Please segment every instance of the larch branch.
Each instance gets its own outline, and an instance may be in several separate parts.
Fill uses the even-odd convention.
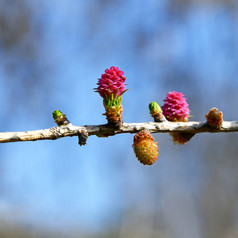
[[[53,140],[65,137],[79,136],[80,134],[85,133],[89,136],[96,135],[102,137],[112,136],[116,134],[129,133],[135,133],[142,130],[146,129],[153,133],[181,132],[195,133],[194,134],[207,132],[211,133],[228,132],[238,132],[238,121],[223,121],[221,128],[212,128],[208,126],[206,122],[198,122],[194,121],[186,122],[172,122],[167,121],[163,122],[156,122],[134,123],[123,123],[120,129],[114,129],[105,125],[94,125],[76,126],[71,124],[65,125],[67,126],[54,127],[47,129],[38,130],[21,132],[4,132],[0,133],[0,143],[12,142],[25,141],[48,140]]]

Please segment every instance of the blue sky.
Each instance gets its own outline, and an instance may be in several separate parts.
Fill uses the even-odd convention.
[[[41,77],[43,86],[35,89],[34,94],[28,100],[31,107],[26,107],[19,97],[19,107],[15,117],[5,126],[1,126],[1,131],[21,131],[47,128],[55,126],[51,115],[55,109],[61,110],[74,125],[106,124],[101,96],[93,91],[99,78],[106,68],[115,65],[125,72],[129,90],[123,95],[124,121],[129,122],[152,121],[148,112],[148,104],[152,101],[158,101],[161,105],[168,91],[182,91],[187,97],[195,120],[204,120],[204,116],[212,106],[216,106],[222,110],[227,120],[236,120],[238,112],[230,109],[236,106],[229,100],[225,86],[230,89],[230,97],[238,88],[236,59],[238,54],[237,35],[237,11],[232,14],[226,6],[217,4],[205,5],[195,3],[188,6],[187,10],[175,10],[174,14],[168,12],[170,1],[135,1],[131,0],[110,2],[102,8],[99,1],[84,1],[72,3],[65,1],[32,1],[33,16],[32,29],[36,30],[39,22],[42,28],[41,39],[39,40],[38,67],[44,72]],[[107,225],[112,226],[121,222],[121,216],[130,206],[143,207],[144,202],[151,200],[146,196],[157,191],[165,191],[158,199],[157,208],[161,213],[165,198],[169,201],[165,208],[174,203],[172,187],[186,193],[180,193],[189,204],[190,211],[183,216],[190,218],[190,230],[184,224],[173,229],[180,231],[181,237],[189,237],[182,235],[195,231],[200,231],[199,216],[192,216],[195,206],[189,196],[197,196],[200,189],[193,189],[203,183],[204,164],[200,159],[203,155],[197,145],[198,141],[202,148],[206,148],[206,140],[212,139],[214,135],[199,135],[192,139],[189,146],[184,147],[174,146],[169,135],[161,134],[154,137],[159,141],[160,155],[156,164],[151,167],[143,167],[135,158],[132,148],[133,135],[128,134],[105,138],[90,137],[86,146],[80,147],[77,143],[77,138],[65,138],[55,141],[44,141],[1,144],[1,162],[3,194],[0,200],[0,210],[14,212],[14,219],[23,221],[29,224],[41,224],[56,227],[79,226],[86,229],[104,229]],[[7,61],[0,52],[4,64],[0,68],[1,102],[2,114],[7,113],[9,109],[9,104],[4,102],[6,90],[10,82],[4,67]],[[169,214],[167,218],[174,225],[173,218]],[[8,54],[8,60],[14,59],[14,55]],[[148,184],[153,184],[156,178],[157,182],[149,189]],[[29,70],[27,63],[22,70]],[[219,138],[226,138],[224,134]],[[167,185],[172,188],[166,190]]]

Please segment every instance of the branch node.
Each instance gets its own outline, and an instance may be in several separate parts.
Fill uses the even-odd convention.
[[[78,137],[78,143],[80,146],[85,145],[86,145],[87,137],[88,139],[88,132],[86,131],[81,131],[83,132],[79,132]]]
[[[49,129],[49,130],[51,134],[51,138],[54,140],[55,140],[61,137],[61,133],[59,127],[53,127]]]

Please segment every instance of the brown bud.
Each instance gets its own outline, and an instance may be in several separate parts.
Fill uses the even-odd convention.
[[[223,113],[216,108],[215,107],[211,109],[210,110],[206,115],[207,123],[210,127],[215,128],[220,128],[222,126],[223,118]]]
[[[170,134],[173,138],[173,142],[177,144],[181,144],[184,145],[195,135],[194,133],[182,132],[171,132]]]

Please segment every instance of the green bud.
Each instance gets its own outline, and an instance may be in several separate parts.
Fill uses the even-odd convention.
[[[155,114],[162,113],[162,109],[161,108],[158,104],[157,102],[151,102],[149,105],[149,109],[151,114]]]
[[[52,113],[54,120],[56,120],[63,117],[64,116],[62,112],[58,110],[56,110]]]
[[[165,116],[164,118],[163,112],[161,108],[158,104],[157,102],[152,102],[149,104],[149,108],[151,116],[153,117],[155,122],[162,122],[166,121]]]
[[[59,110],[55,110],[52,114],[55,121],[58,126],[66,125],[70,123],[66,117],[67,116],[60,111]]]

